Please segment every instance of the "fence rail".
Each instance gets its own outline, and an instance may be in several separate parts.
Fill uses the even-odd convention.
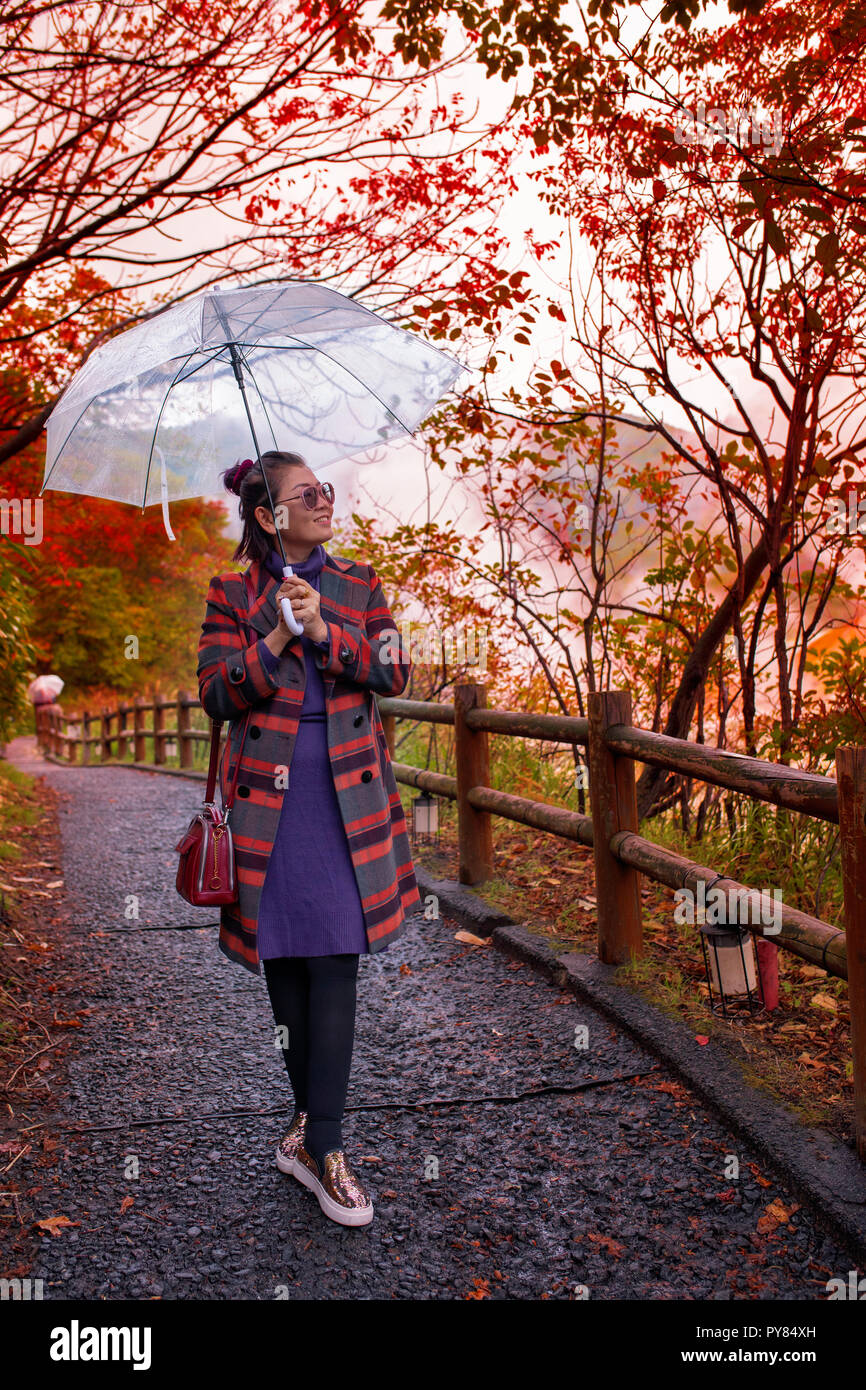
[[[854,1141],[859,1158],[866,1163],[866,748],[841,747],[836,750],[836,779],[658,734],[631,726],[631,697],[622,691],[590,694],[587,718],[524,713],[486,708],[486,687],[468,682],[456,685],[454,704],[378,697],[378,705],[397,781],[457,802],[460,883],[473,886],[493,876],[492,816],[525,824],[592,849],[595,868],[599,959],[617,965],[643,955],[640,877],[697,893],[700,882],[733,896],[760,892],[658,845],[638,834],[634,762],[649,763],[840,827],[845,930],[781,903],[781,930],[772,936],[772,943],[848,982],[854,1099]],[[92,764],[91,750],[99,748],[98,762],[110,762],[112,744],[123,761],[131,740],[136,765],[165,766],[167,743],[178,743],[180,769],[193,769],[195,741],[210,742],[210,732],[191,727],[191,712],[200,702],[184,690],[173,699],[157,695],[96,713],[67,716],[56,705],[36,711],[39,744],[59,758]],[[589,773],[590,816],[518,796],[490,787],[488,737],[489,733],[585,747]],[[456,777],[394,761],[397,719],[455,726]],[[765,944],[764,924],[747,917],[744,924]],[[154,739],[154,764],[145,763],[146,739]],[[167,711],[176,711],[175,729],[166,728]],[[150,729],[144,727],[147,713],[154,715]]]

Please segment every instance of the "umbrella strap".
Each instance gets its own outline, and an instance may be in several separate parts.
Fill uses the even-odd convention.
[[[219,745],[222,721],[213,720],[210,756],[205,799],[206,804],[212,804],[215,792]],[[228,811],[233,801],[243,747],[252,712],[252,706],[250,706],[245,721],[244,730],[239,747],[235,768],[228,794],[223,803],[223,812]],[[253,597],[250,573],[248,570],[243,576],[249,611]],[[252,628],[247,624],[248,635],[252,641]]]
[[[168,503],[168,490],[165,460],[163,452],[159,446],[154,446],[155,450],[159,455],[161,475],[161,503],[164,526],[169,539],[173,541],[177,539],[170,526]]]

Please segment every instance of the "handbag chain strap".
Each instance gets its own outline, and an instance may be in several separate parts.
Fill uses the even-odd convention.
[[[213,804],[216,784],[220,736],[223,721],[212,720],[212,732],[210,756],[205,798],[205,805]],[[223,803],[223,813],[226,820],[233,801],[243,747],[252,712],[251,705],[245,719],[244,730],[239,747],[234,772],[227,796]],[[243,576],[247,602],[248,613],[253,599],[251,578],[249,569]],[[247,622],[248,636],[252,636],[252,629]]]

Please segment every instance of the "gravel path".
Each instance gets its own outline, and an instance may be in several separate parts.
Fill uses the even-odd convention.
[[[313,1195],[275,1168],[274,1151],[292,1109],[283,1059],[276,1047],[265,983],[221,957],[215,926],[192,931],[147,930],[213,920],[213,912],[189,907],[175,892],[175,842],[201,799],[200,782],[115,768],[75,768],[40,762],[30,767],[65,795],[61,812],[65,883],[72,909],[68,949],[85,966],[90,1012],[70,1054],[63,1122],[89,1133],[66,1132],[40,1216],[62,1212],[80,1225],[43,1238],[31,1272],[51,1299],[446,1298],[825,1299],[827,1278],[846,1275],[852,1261],[801,1210],[775,1229],[764,1213],[772,1201],[790,1212],[796,1202],[655,1059],[583,1004],[491,947],[472,948],[455,941],[456,921],[413,918],[401,942],[360,963],[355,1051],[344,1128],[346,1155],[372,1193],[376,1214],[370,1227],[345,1231],[324,1218]],[[728,1155],[739,1160],[739,1178],[725,1176]],[[132,894],[138,897],[139,920],[128,917]]]

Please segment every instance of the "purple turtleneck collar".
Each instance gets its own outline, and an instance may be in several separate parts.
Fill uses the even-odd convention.
[[[304,562],[290,562],[293,573],[310,582],[319,574],[326,561],[326,553],[323,545],[318,543]],[[281,582],[283,578],[283,564],[282,559],[278,551],[272,547],[265,561],[265,567],[274,578]]]

